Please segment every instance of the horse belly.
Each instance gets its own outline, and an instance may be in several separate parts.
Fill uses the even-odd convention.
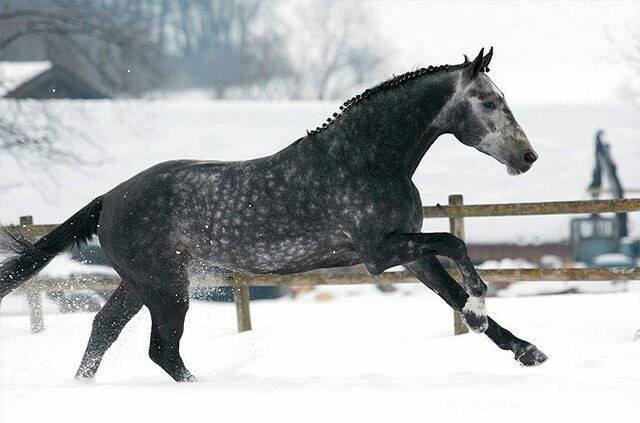
[[[326,267],[346,266],[359,263],[358,257],[348,246],[323,242],[322,237],[317,239],[297,238],[266,242],[258,240],[240,242],[235,246],[222,246],[213,249],[208,253],[210,261],[220,266],[238,270],[261,274],[266,273],[284,274],[300,272]]]

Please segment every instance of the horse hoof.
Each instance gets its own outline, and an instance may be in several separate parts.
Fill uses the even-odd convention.
[[[463,315],[463,320],[466,326],[471,330],[477,333],[482,333],[486,331],[488,327],[488,320],[485,307],[484,298],[471,296],[468,299],[462,311]]]
[[[76,383],[87,384],[91,384],[95,383],[95,377],[91,375],[76,375],[75,378]]]
[[[192,373],[186,372],[188,373],[185,373],[176,378],[176,381],[179,382],[183,383],[184,382],[196,382],[198,381],[196,377],[191,374]]]
[[[531,344],[530,343],[515,354],[515,359],[519,362],[521,366],[536,366],[540,365],[545,362],[549,358],[535,346]]]

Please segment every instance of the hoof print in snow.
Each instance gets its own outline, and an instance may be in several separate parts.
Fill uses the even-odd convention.
[[[466,326],[471,330],[478,333],[484,333],[488,327],[488,321],[484,302],[484,298],[469,297],[462,311],[463,313],[463,320]]]
[[[516,360],[523,366],[537,366],[545,362],[549,358],[535,346],[530,344],[516,352]]]

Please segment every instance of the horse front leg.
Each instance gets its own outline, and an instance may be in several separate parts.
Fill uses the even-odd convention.
[[[468,298],[468,294],[464,290],[450,275],[435,256],[431,256],[403,265],[428,287],[436,293],[456,311],[461,311]],[[488,327],[485,333],[500,349],[512,351],[517,361],[524,366],[533,366],[541,364],[547,360],[547,356],[534,345],[513,335],[510,331],[504,328],[488,316]]]
[[[477,273],[468,255],[465,242],[451,234],[445,233],[394,233],[372,246],[368,246],[363,249],[364,263],[372,274],[379,274],[391,267],[412,262],[428,256],[438,255],[447,257],[455,262],[463,278],[463,287],[468,296],[462,310],[463,316],[466,323],[473,331],[481,333],[488,329],[488,323],[485,302],[487,287]]]

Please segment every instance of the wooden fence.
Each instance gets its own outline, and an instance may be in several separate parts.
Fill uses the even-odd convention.
[[[191,280],[192,288],[223,286],[233,286],[239,332],[251,329],[249,286],[298,285],[338,285],[414,283],[418,281],[408,272],[386,272],[377,276],[360,273],[308,273],[288,275],[255,275],[235,273],[228,275],[194,275]],[[622,212],[640,212],[640,199],[602,200],[504,204],[464,205],[462,195],[451,195],[447,206],[440,205],[423,207],[424,218],[449,218],[450,232],[464,240],[464,218],[483,216],[509,216]],[[640,280],[640,268],[561,268],[479,269],[478,273],[485,282],[506,281],[581,281]],[[18,291],[26,294],[30,310],[31,330],[35,333],[44,331],[44,325],[40,292],[44,291],[55,292],[81,289],[104,290],[116,289],[120,279],[106,278],[63,279],[42,279],[36,276],[23,285]],[[34,225],[31,216],[20,217],[20,231],[28,238],[32,240],[49,232],[57,225]],[[467,333],[467,327],[462,323],[459,313],[454,312],[454,334]],[[453,268],[450,273],[456,280],[461,281],[459,272]]]

